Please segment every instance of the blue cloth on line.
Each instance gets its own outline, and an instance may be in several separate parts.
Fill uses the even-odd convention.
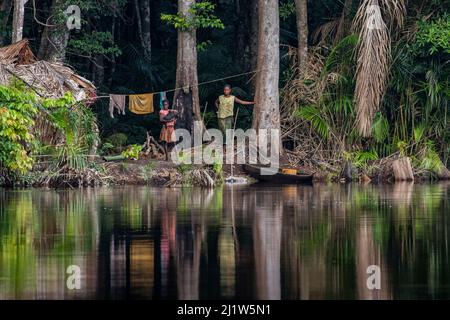
[[[164,100],[168,99],[166,97],[166,92],[160,92],[160,109],[162,110],[164,106]]]

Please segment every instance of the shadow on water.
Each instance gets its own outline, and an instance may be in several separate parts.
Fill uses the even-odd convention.
[[[51,190],[0,190],[0,299],[234,299],[367,299],[450,298],[449,216],[450,208],[450,184],[416,185],[407,183],[391,185],[332,185],[317,184],[306,186],[256,186],[225,187],[212,190],[187,188],[165,189],[138,187],[55,191]],[[82,287],[78,290],[68,290],[66,268],[71,265],[80,266]],[[369,290],[367,268],[373,264],[380,268],[379,289]]]

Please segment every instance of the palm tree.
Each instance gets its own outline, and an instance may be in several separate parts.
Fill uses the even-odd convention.
[[[406,0],[365,0],[361,3],[354,20],[352,29],[359,34],[358,54],[355,95],[357,114],[356,125],[359,132],[362,136],[366,137],[371,135],[372,124],[375,114],[379,109],[381,103],[385,92],[390,68],[391,56],[391,31],[401,27],[406,13]]]

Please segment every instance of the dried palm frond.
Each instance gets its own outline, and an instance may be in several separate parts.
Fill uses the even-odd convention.
[[[359,34],[358,55],[356,77],[356,82],[355,95],[357,114],[356,125],[360,134],[365,137],[370,136],[373,119],[379,108],[385,92],[391,60],[391,30],[402,26],[406,10],[405,4],[405,0],[364,0],[359,8],[353,23],[353,30]]]
[[[89,92],[95,92],[95,87],[90,81],[78,75],[70,68],[62,64],[45,61],[37,61],[30,48],[27,40],[23,40],[0,49],[0,85],[7,85],[13,77],[17,77],[45,97],[52,98],[57,98],[61,97],[68,91],[72,92],[76,99],[79,100],[86,98]]]
[[[10,45],[0,48],[0,62],[3,64],[28,64],[32,63],[36,61],[36,59],[32,51],[29,46],[28,40],[25,39]]]
[[[353,0],[345,0],[342,11],[341,16],[322,25],[317,28],[312,34],[313,41],[320,45],[324,44],[335,45],[340,41],[347,35],[351,25],[349,16],[352,6]]]
[[[333,42],[341,21],[340,17],[336,19],[332,20],[316,28],[312,34],[313,41],[319,44],[331,42]]]

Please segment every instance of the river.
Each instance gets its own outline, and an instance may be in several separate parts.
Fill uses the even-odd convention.
[[[237,186],[212,189],[131,187],[72,190],[52,190],[34,189],[12,190],[0,189],[0,299],[412,299],[450,299],[450,184],[419,185],[405,183],[396,185],[318,184],[307,186]]]

